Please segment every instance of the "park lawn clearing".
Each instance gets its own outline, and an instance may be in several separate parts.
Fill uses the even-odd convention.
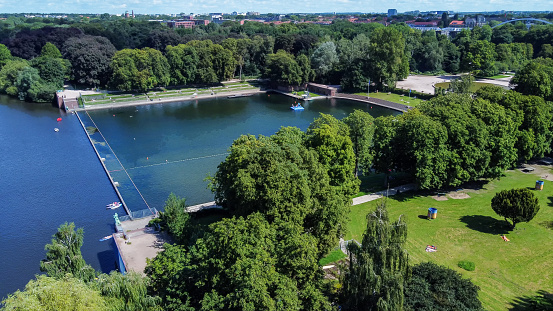
[[[410,96],[401,95],[393,93],[377,92],[379,93],[373,92],[375,93],[371,92],[368,97],[375,98],[385,100],[392,102],[410,106],[415,107],[419,106],[419,105],[424,101],[418,98],[415,99],[414,96],[408,97]],[[357,93],[353,93],[356,95],[365,96],[367,96],[367,92],[361,92]]]
[[[492,85],[494,84],[478,82],[473,82],[470,88],[470,92],[474,92],[473,93],[477,91],[484,86],[488,85]],[[448,89],[450,84],[450,82],[439,82],[441,83],[436,83],[435,85],[436,89],[438,87],[445,89]]]
[[[411,264],[431,261],[455,270],[471,280],[481,288],[479,296],[485,310],[509,310],[517,299],[535,295],[538,290],[553,291],[553,230],[546,225],[553,219],[553,211],[548,194],[553,188],[553,182],[545,181],[544,191],[533,191],[539,198],[540,210],[534,219],[528,223],[519,223],[515,230],[511,230],[509,225],[491,209],[491,200],[497,192],[513,188],[534,187],[538,176],[517,171],[507,171],[505,177],[483,185],[481,189],[472,190],[464,189],[470,194],[470,198],[459,200],[436,201],[428,194],[407,193],[393,196],[388,199],[388,207],[391,220],[398,218],[401,213],[407,216],[408,232],[406,247],[410,255]],[[344,240],[354,239],[361,241],[366,225],[366,214],[375,209],[375,202],[370,202],[351,207],[349,230]],[[470,272],[457,267],[460,260],[467,260],[476,263],[476,270]],[[428,207],[438,208],[437,219],[427,220]],[[436,245],[437,252],[425,252],[426,245]],[[502,233],[506,235],[511,242],[505,242],[501,237]]]
[[[339,248],[332,250],[327,256],[323,258],[319,261],[319,265],[322,266],[328,265],[329,263],[333,263],[338,261],[342,259],[347,257],[347,255],[342,252]]]

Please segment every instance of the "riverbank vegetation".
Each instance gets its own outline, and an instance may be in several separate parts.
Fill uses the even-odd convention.
[[[143,92],[159,87],[217,83],[236,77],[241,79],[245,76],[269,79],[273,85],[300,86],[309,81],[330,84],[340,84],[345,91],[354,92],[365,90],[369,82],[374,91],[394,91],[396,81],[407,77],[410,72],[426,73],[469,72],[478,76],[493,76],[506,71],[517,71],[513,81],[518,91],[550,99],[551,61],[551,42],[553,26],[534,26],[528,30],[522,23],[513,25],[509,24],[492,29],[487,25],[464,30],[451,38],[431,31],[421,32],[399,22],[386,26],[379,23],[352,23],[337,18],[331,25],[304,23],[267,24],[251,21],[241,23],[229,21],[221,25],[213,23],[192,29],[173,29],[156,22],[125,20],[96,19],[89,22],[74,22],[69,25],[37,24],[36,28],[23,30],[5,21],[8,31],[0,31],[0,67],[0,91],[26,100],[42,102],[51,100],[53,92],[61,87],[65,81],[84,87],[106,87],[113,90]],[[542,85],[532,83],[532,72],[538,72]],[[44,55],[42,48],[55,46],[57,51]]]

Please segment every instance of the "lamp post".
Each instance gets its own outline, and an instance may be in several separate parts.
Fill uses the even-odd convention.
[[[370,78],[368,81],[368,90],[367,97],[370,98],[369,94],[370,96]]]

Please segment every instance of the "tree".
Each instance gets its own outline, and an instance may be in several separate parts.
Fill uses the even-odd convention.
[[[29,63],[25,60],[17,60],[9,61],[0,71],[0,89],[2,92],[12,96],[17,96],[19,91],[16,85],[19,74],[21,72],[26,68],[29,67]]]
[[[189,227],[191,226],[190,221],[190,216],[186,209],[185,203],[185,199],[177,197],[175,194],[171,193],[165,203],[164,210],[160,218],[164,220],[167,225],[169,233],[171,233],[179,244],[186,245],[188,241],[189,233],[190,232]]]
[[[362,245],[351,243],[347,246],[350,253],[350,262],[347,270],[343,272],[343,286],[342,295],[344,303],[348,310],[403,310],[404,300],[403,285],[410,275],[410,269],[408,263],[408,254],[404,249],[407,233],[407,227],[402,214],[397,221],[390,222],[386,207],[386,201],[381,200],[377,204],[375,211],[371,212],[367,215],[367,227],[363,237]]]
[[[0,45],[0,69],[4,66],[10,61],[12,60],[12,56],[10,51],[5,45],[1,44]]]
[[[539,96],[549,100],[553,98],[553,64],[550,64],[546,59],[538,59],[531,61],[515,74],[511,82],[515,86],[515,90],[524,94]]]
[[[103,274],[99,275],[97,280],[94,284],[102,295],[110,309],[114,311],[161,311],[159,305],[160,301],[159,297],[153,297],[148,295],[147,290],[147,279],[135,272],[130,271],[124,275],[113,270],[110,274]]]
[[[309,147],[314,149],[319,156],[319,161],[327,168],[331,184],[336,187],[339,187],[346,197],[351,197],[358,193],[360,181],[355,175],[355,154],[353,149],[353,145],[349,136],[349,129],[347,125],[330,115],[321,113],[320,117],[314,120],[307,130],[307,142]]]
[[[472,75],[468,74],[464,74],[455,79],[450,82],[449,89],[451,91],[458,94],[470,94],[471,92],[471,88],[473,84],[474,78]]]
[[[75,231],[75,224],[66,222],[59,227],[57,232],[53,236],[52,243],[45,246],[46,254],[46,258],[40,264],[40,270],[47,273],[49,277],[54,277],[59,279],[70,273],[75,277],[84,281],[91,281],[95,276],[95,272],[93,268],[87,265],[81,254],[81,248],[83,241],[84,229],[80,228]]]
[[[377,172],[387,174],[383,185],[388,186],[388,177],[392,170],[396,168],[397,164],[398,152],[396,152],[397,129],[399,120],[394,116],[382,116],[375,119],[375,130],[373,139],[374,161],[374,167]]]
[[[370,68],[369,75],[371,79],[376,85],[378,89],[382,89],[384,85],[390,88],[394,87],[397,80],[407,78],[409,71],[409,65],[407,56],[405,53],[405,40],[401,32],[394,28],[387,27],[375,29],[371,34],[369,54],[370,62]]]
[[[325,79],[325,77],[333,68],[338,62],[338,58],[336,50],[336,46],[333,41],[328,41],[321,44],[313,53],[311,60],[312,66],[315,71],[316,75],[319,79]]]
[[[330,178],[327,166],[320,162],[317,151],[309,148],[306,135],[297,128],[282,128],[274,136],[266,137],[242,136],[233,142],[229,156],[219,165],[216,173],[212,180],[212,185],[217,203],[237,215],[248,215],[255,212],[261,212],[270,223],[288,222],[300,225],[316,238],[319,255],[325,255],[335,244],[345,228],[351,188],[343,185],[338,179],[334,181]],[[353,177],[353,152],[348,136],[336,140],[349,142],[349,150],[335,149],[335,145],[329,146],[325,150],[340,151],[334,156],[339,164],[341,155],[351,160],[351,164],[345,168],[348,177]],[[331,160],[330,153],[324,157]],[[324,149],[322,143],[319,148]]]
[[[162,55],[159,51],[149,48],[145,48],[140,50],[136,49],[134,50],[126,49],[116,52],[112,59],[110,66],[113,73],[109,83],[117,89],[126,91],[131,90],[136,90],[145,91],[157,86],[165,86],[169,84],[170,80],[169,69],[169,65],[166,57]]]
[[[399,170],[410,173],[414,177],[418,187],[421,189],[430,189],[441,188],[447,179],[447,167],[450,153],[447,147],[447,131],[441,123],[423,114],[417,108],[400,115],[397,127],[396,140],[394,146],[395,152],[399,155],[396,163]]]
[[[311,81],[314,77],[315,74],[313,68],[312,70],[311,65],[309,59],[306,55],[300,54],[302,55],[297,56],[296,61],[299,67],[300,67],[302,79],[302,84],[306,84]]]
[[[70,38],[64,44],[62,50],[64,58],[70,61],[71,65],[71,77],[76,83],[94,86],[103,86],[107,84],[110,74],[110,66],[111,59],[115,53],[116,49],[107,38],[98,36],[84,36],[80,38]]]
[[[516,189],[504,190],[497,193],[492,200],[491,204],[492,208],[498,215],[510,220],[511,220],[513,230],[518,222],[528,222],[532,220],[538,212],[540,208],[538,199],[533,192],[526,188]]]
[[[26,67],[18,73],[17,79],[14,85],[18,91],[18,98],[21,100],[29,100],[30,98],[28,91],[36,85],[34,84],[40,83],[40,78],[38,70],[34,68],[30,67]]]
[[[171,80],[171,84],[176,85],[184,85],[189,84],[195,81],[196,73],[196,67],[199,61],[197,52],[195,48],[191,46],[183,44],[179,44],[178,46],[167,46],[166,51],[166,55],[170,69]]]
[[[39,75],[43,82],[54,85],[53,86],[58,89],[62,89],[66,75],[69,70],[66,63],[62,58],[57,58],[41,56],[41,57],[34,58],[31,62],[32,67],[37,69]]]
[[[495,62],[495,45],[488,41],[482,40],[478,40],[469,44],[468,48],[462,60],[463,69],[470,71],[477,75],[486,76],[492,76],[496,73]]]
[[[77,310],[82,310],[101,311],[108,310],[108,305],[99,292],[88,286],[80,279],[69,276],[64,276],[60,278],[55,278],[42,275],[38,275],[35,280],[31,280],[25,287],[25,291],[18,291],[11,295],[2,302],[4,306],[0,309],[4,311],[27,310],[45,311],[52,310],[68,311]]]
[[[303,74],[302,70],[292,55],[288,53],[283,50],[279,50],[277,53],[268,55],[267,61],[266,68],[264,75],[268,78],[274,83],[286,85],[298,85],[302,83],[303,79]]]
[[[256,212],[246,217],[233,217],[211,224],[205,238],[197,240],[195,244],[186,251],[183,247],[166,245],[166,249],[148,263],[146,270],[152,281],[152,289],[164,299],[164,310],[330,310],[330,304],[319,289],[322,278],[317,262],[317,249],[312,237],[294,224],[285,222],[270,224],[261,213]]]
[[[373,157],[372,150],[374,130],[374,118],[368,113],[361,110],[355,110],[351,113],[342,121],[349,126],[349,135],[352,142],[355,156],[355,176],[357,177],[360,169],[365,173],[367,173],[371,166]]]
[[[442,311],[455,310],[478,311],[483,310],[478,295],[479,287],[475,285],[468,279],[464,279],[461,274],[451,269],[436,264],[431,262],[425,262],[414,266],[412,269],[412,276],[407,282],[404,290],[405,296],[405,311],[428,310]]]
[[[58,58],[62,58],[62,56],[60,50],[53,44],[49,42],[45,42],[47,43],[42,47],[40,55],[42,57]]]

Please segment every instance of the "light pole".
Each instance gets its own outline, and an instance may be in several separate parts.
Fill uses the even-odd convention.
[[[368,81],[368,90],[367,97],[370,98],[369,94],[370,96],[370,78]]]

